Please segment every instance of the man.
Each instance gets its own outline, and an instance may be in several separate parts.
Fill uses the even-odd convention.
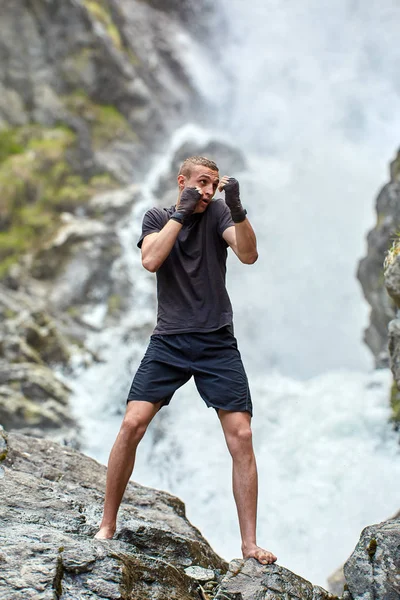
[[[138,245],[142,253],[142,264],[148,271],[157,273],[158,316],[156,326],[145,355],[135,376],[128,396],[126,413],[109,459],[103,520],[96,538],[112,538],[115,532],[117,513],[134,465],[136,449],[150,422],[160,408],[169,403],[175,391],[193,376],[198,390],[207,405],[217,411],[233,463],[233,491],[238,513],[244,559],[252,556],[264,565],[276,561],[276,556],[256,545],[257,472],[252,443],[251,427],[252,405],[247,379],[232,329],[232,309],[225,285],[227,246],[231,247],[241,262],[252,265],[257,259],[256,237],[240,201],[239,184],[235,179],[225,176],[220,179],[217,165],[207,158],[195,156],[185,160],[178,174],[179,195],[176,207],[149,210],[144,217],[141,236]],[[217,189],[225,191],[225,200],[212,200]]]

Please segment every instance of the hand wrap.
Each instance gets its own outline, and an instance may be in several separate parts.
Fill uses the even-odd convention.
[[[231,212],[232,219],[235,223],[239,223],[245,220],[247,212],[243,207],[240,200],[239,182],[234,178],[232,176],[224,186],[225,196],[225,201]]]
[[[183,224],[193,213],[196,207],[197,202],[202,198],[202,194],[195,188],[184,188],[181,194],[180,199],[175,212],[170,218],[173,219]]]

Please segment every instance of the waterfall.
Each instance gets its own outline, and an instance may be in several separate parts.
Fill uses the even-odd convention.
[[[152,190],[180,142],[190,139],[227,139],[243,150],[249,166],[245,172],[233,174],[240,180],[243,202],[257,233],[260,257],[256,265],[246,266],[230,255],[228,267],[228,287],[234,309],[236,335],[249,376],[255,408],[253,425],[260,483],[258,542],[277,554],[279,563],[320,585],[350,555],[364,526],[388,518],[399,508],[396,484],[400,477],[398,441],[388,425],[390,372],[372,370],[372,361],[360,338],[368,315],[355,275],[356,262],[364,251],[364,234],[373,223],[372,198],[386,177],[386,166],[398,143],[398,64],[397,28],[400,12],[394,1],[322,3],[318,0],[301,2],[219,0],[228,20],[218,43],[225,48],[221,65],[196,61],[198,47],[186,59],[201,90],[202,70],[222,69],[220,81],[214,71],[203,78],[208,87],[218,80],[224,109],[198,126],[183,124],[162,156],[155,158],[143,187],[143,197],[119,233],[132,282],[131,309],[116,327],[91,334],[88,343],[105,361],[74,373],[74,409],[83,427],[84,451],[105,463],[120,424],[126,394],[146,344],[143,328],[150,332],[155,312],[154,276],[142,270],[136,244],[144,211],[156,203]],[[191,382],[177,393],[171,404],[157,415],[139,448],[134,479],[143,484],[166,489],[186,502],[188,517],[227,561],[240,555],[239,531],[231,491],[230,461],[214,411],[206,409]]]

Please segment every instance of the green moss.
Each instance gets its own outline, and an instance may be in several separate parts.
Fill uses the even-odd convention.
[[[137,141],[137,136],[132,132],[128,123],[123,115],[113,106],[97,106],[95,110],[96,114],[96,118],[92,128],[93,144],[95,148],[100,148],[118,139],[125,138],[131,141]]]
[[[400,243],[399,234],[397,231],[396,235],[398,239],[394,240],[391,247],[387,252],[384,262],[384,272],[387,272],[386,271],[391,264],[396,260],[396,258],[400,253]]]
[[[7,274],[12,266],[13,265],[17,263],[19,259],[19,255],[14,255],[2,260],[0,258],[0,280],[4,278]]]
[[[127,56],[129,60],[133,66],[138,66],[140,65],[140,61],[136,54],[135,54],[129,47],[126,52]]]
[[[108,314],[113,315],[114,315],[120,311],[122,304],[122,299],[120,295],[116,294],[112,295],[108,298]]]
[[[372,538],[367,549],[368,554],[371,561],[372,561],[377,549],[377,543],[376,539]]]
[[[100,21],[104,26],[107,33],[115,46],[118,50],[122,50],[123,47],[119,31],[112,18],[110,10],[105,0],[84,0],[84,4],[94,19]]]
[[[72,62],[73,68],[79,73],[85,71],[90,65],[92,61],[94,53],[93,49],[89,48],[82,48],[70,55],[70,59]]]
[[[92,138],[92,144],[95,150],[100,150],[116,140],[121,140],[134,143],[138,141],[137,135],[133,132],[129,123],[123,115],[118,110],[115,106],[96,104],[89,98],[83,90],[78,90],[72,94],[63,98],[68,109],[73,113],[85,120],[90,129]]]
[[[16,131],[13,129],[7,129],[0,132],[0,163],[6,159],[10,156],[21,153],[25,150],[22,145],[16,137]]]
[[[64,568],[62,560],[62,551],[60,547],[59,551],[59,555],[57,558],[56,572],[53,581],[52,585],[54,592],[55,597],[57,600],[60,599],[63,593],[62,585],[62,581],[64,574]]]
[[[377,222],[376,226],[379,227],[381,227],[386,217],[386,215],[382,213],[381,213],[377,215]]]
[[[396,429],[400,429],[400,392],[395,380],[392,385],[391,392],[390,401],[392,412],[391,420],[394,424]]]
[[[6,458],[8,453],[8,449],[6,433],[2,430],[0,430],[0,462],[3,462]]]

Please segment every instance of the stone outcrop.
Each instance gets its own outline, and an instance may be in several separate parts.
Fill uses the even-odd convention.
[[[395,305],[386,292],[383,269],[385,257],[396,235],[400,229],[400,155],[391,163],[389,183],[385,185],[379,194],[376,202],[377,222],[375,227],[369,233],[367,237],[368,248],[366,257],[360,261],[358,269],[358,277],[361,283],[365,297],[371,307],[370,323],[365,332],[365,341],[371,350],[375,358],[377,366],[388,366],[389,362],[388,349],[388,324],[395,316]]]
[[[218,581],[227,566],[214,552],[198,531],[186,520],[184,505],[180,500],[166,493],[130,483],[120,510],[118,532],[115,539],[104,542],[92,539],[101,519],[106,468],[72,449],[49,442],[17,434],[6,434],[0,432],[0,452],[1,468],[0,501],[2,517],[0,532],[0,599],[4,600],[91,599],[192,600],[199,600],[199,583],[190,571],[186,574],[185,569],[195,566],[212,571],[212,578]]]
[[[232,561],[226,578],[220,579],[225,565],[214,556],[184,518],[184,507],[177,498],[132,484],[129,488],[121,512],[120,525],[116,540],[102,544],[91,539],[100,518],[105,469],[94,461],[69,448],[63,448],[52,442],[10,434],[8,441],[3,433],[0,437],[0,500],[2,508],[0,598],[74,598],[84,592],[88,598],[133,598],[135,593],[141,598],[196,598],[232,600],[294,598],[320,600],[334,598],[320,587],[315,586],[278,565],[263,567],[254,561]],[[346,564],[343,599],[364,600],[391,600],[399,597],[400,519],[398,514],[395,519],[365,529],[353,554]],[[339,582],[335,592],[340,596],[344,586]]]
[[[400,318],[394,318],[389,324],[388,329],[389,339],[388,350],[389,348],[390,365],[394,379],[391,395],[392,419],[398,429],[400,425],[400,329]],[[400,250],[400,244],[397,239],[393,244],[385,259],[384,268],[384,279],[387,292],[393,300],[398,311],[400,304],[400,260],[399,256]]]
[[[215,600],[280,600],[284,598],[288,600],[334,600],[335,597],[321,587],[312,585],[311,583],[279,565],[261,566],[254,558],[245,561],[241,560],[232,561],[229,566],[229,571],[219,587]]]
[[[344,567],[344,573],[348,590],[352,596],[353,600],[398,600],[400,596],[400,519],[393,519],[380,524],[368,527],[363,531],[356,548]]]
[[[76,340],[66,335],[68,330],[73,331],[68,314],[63,319],[65,334],[61,330],[60,324],[48,312],[44,303],[23,293],[0,287],[0,424],[9,429],[30,430],[39,436],[43,431],[58,438],[76,442],[77,425],[68,405],[69,390],[56,375],[54,371],[54,365],[67,365],[72,353],[79,353],[83,350],[77,346]]]
[[[49,441],[0,431],[0,501],[2,509],[2,526],[0,530],[0,600],[43,600],[87,598],[158,600],[277,600],[282,598],[308,600],[334,600],[331,594],[278,565],[262,566],[253,559],[232,561],[226,576],[227,564],[215,554],[198,530],[186,519],[184,505],[180,500],[164,492],[150,489],[131,482],[128,486],[120,511],[117,532],[114,540],[102,541],[92,539],[101,518],[106,468],[75,450]],[[355,600],[361,599],[358,590],[365,590],[369,584],[377,586],[376,600],[391,600],[392,596],[381,595],[386,588],[381,582],[397,586],[396,573],[392,572],[397,560],[390,562],[388,539],[393,546],[398,536],[396,521],[384,529],[372,529],[365,538],[365,532],[347,568],[348,586]],[[379,583],[375,581],[372,568],[352,571],[354,558],[361,552],[359,560],[380,560]],[[370,538],[377,541],[372,549]]]
[[[179,499],[165,492],[144,487],[134,482],[129,482],[119,513],[117,532],[113,540],[101,541],[93,538],[101,519],[106,475],[106,468],[75,450],[46,440],[0,430],[0,500],[2,523],[0,530],[0,600],[74,600],[78,598],[122,600],[246,600],[333,600],[337,597],[277,564],[263,566],[253,559],[232,561],[229,566],[215,553],[200,533],[185,517],[185,507]],[[396,600],[400,595],[400,522],[398,518],[365,529],[353,554],[345,566],[345,589],[338,593],[345,600]]]

